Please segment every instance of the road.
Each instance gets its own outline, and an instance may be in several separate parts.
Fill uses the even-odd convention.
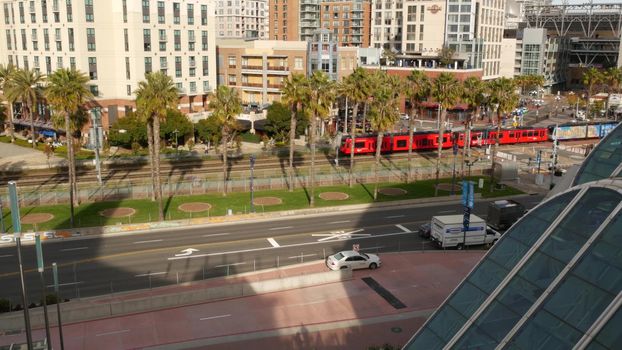
[[[419,225],[427,221],[434,215],[462,214],[462,207],[458,204],[440,204],[335,213],[200,227],[184,227],[107,237],[86,237],[63,241],[44,241],[44,259],[47,266],[54,262],[58,263],[62,297],[67,298],[85,297],[153,287],[292,264],[319,259],[338,251],[352,248],[352,244],[359,244],[362,251],[377,253],[405,250],[436,249],[429,241],[421,239],[416,232]],[[19,280],[15,246],[0,247],[0,297],[19,303]],[[40,290],[35,269],[36,259],[33,245],[23,245],[23,257],[30,298],[34,302],[40,300]],[[525,196],[519,200],[529,209],[541,201],[542,196]],[[485,216],[487,201],[478,201],[473,209],[476,215]],[[48,268],[45,279],[51,284],[52,277]]]

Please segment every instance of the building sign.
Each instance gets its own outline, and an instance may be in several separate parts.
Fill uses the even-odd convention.
[[[442,9],[439,5],[435,4],[433,5],[428,7],[428,11],[432,13],[433,14],[435,14],[442,10]]]

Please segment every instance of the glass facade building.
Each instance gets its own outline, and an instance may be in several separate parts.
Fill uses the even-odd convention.
[[[619,176],[622,162],[622,129],[619,125],[597,146],[583,164],[575,179],[575,186],[543,202],[518,221],[498,242],[407,344],[406,349],[622,349],[622,336],[619,331],[622,319],[622,180]]]

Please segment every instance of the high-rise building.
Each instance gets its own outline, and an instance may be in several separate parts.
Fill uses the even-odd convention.
[[[268,0],[219,0],[216,10],[216,34],[217,38],[233,38],[252,39],[250,38],[268,39]]]
[[[372,46],[391,50],[399,54],[408,54],[415,58],[439,55],[444,47],[454,51],[453,58],[465,66],[473,69],[482,68],[484,73],[483,79],[498,78],[500,70],[501,44],[503,35],[505,0],[459,0],[437,1],[413,0],[374,0],[372,4]]]
[[[213,2],[209,0],[198,0],[190,2],[145,0],[141,1],[95,1],[91,0],[77,1],[52,0],[33,1],[1,0],[2,16],[0,28],[3,38],[0,42],[0,63],[7,64],[11,63],[21,68],[34,69],[48,75],[59,68],[72,68],[86,73],[89,77],[91,90],[99,104],[103,107],[102,119],[104,128],[133,108],[134,92],[146,73],[159,70],[171,76],[180,93],[180,108],[184,111],[196,111],[206,107],[206,96],[216,87],[215,36],[215,23]]]

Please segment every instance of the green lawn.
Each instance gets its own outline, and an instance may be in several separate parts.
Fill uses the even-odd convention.
[[[118,201],[87,203],[81,205],[75,209],[75,227],[88,227],[108,225],[149,222],[157,220],[157,204],[148,200],[124,200]],[[229,193],[225,198],[219,193],[191,196],[178,196],[164,200],[165,218],[169,220],[226,215],[228,209],[232,210],[234,214],[242,214],[250,212],[250,193],[237,193]],[[369,184],[358,184],[350,188],[346,185],[339,186],[319,187],[315,189],[315,206],[320,207],[372,203],[373,199],[374,183]],[[283,204],[268,206],[255,205],[255,210],[260,213],[265,212],[300,209],[308,208],[308,191],[301,188],[291,192],[285,190],[255,191],[255,198],[262,197],[279,197]],[[50,213],[55,217],[50,221],[36,225],[22,224],[22,231],[66,229],[70,227],[68,205],[53,205],[21,208],[21,216],[33,213]],[[391,187],[405,190],[407,194],[396,196],[390,196],[379,193],[377,202],[382,202],[430,197],[434,197],[434,180],[426,180],[413,183],[379,183],[379,189]],[[518,194],[523,192],[510,187],[490,192],[488,182],[486,177],[483,190],[479,189],[477,185],[478,176],[470,179],[476,182],[475,191],[485,197],[500,197]],[[127,207],[135,209],[136,213],[130,217],[118,218],[111,218],[100,215],[101,210],[120,207]],[[178,209],[179,205],[187,202],[205,202],[211,204],[211,210],[191,214]],[[349,195],[347,200],[324,200],[318,196],[323,192],[343,192]],[[5,229],[12,233],[10,213],[5,205],[4,216]],[[444,191],[439,191],[439,196],[445,196],[450,194]],[[450,183],[452,179],[442,179],[441,182]]]

